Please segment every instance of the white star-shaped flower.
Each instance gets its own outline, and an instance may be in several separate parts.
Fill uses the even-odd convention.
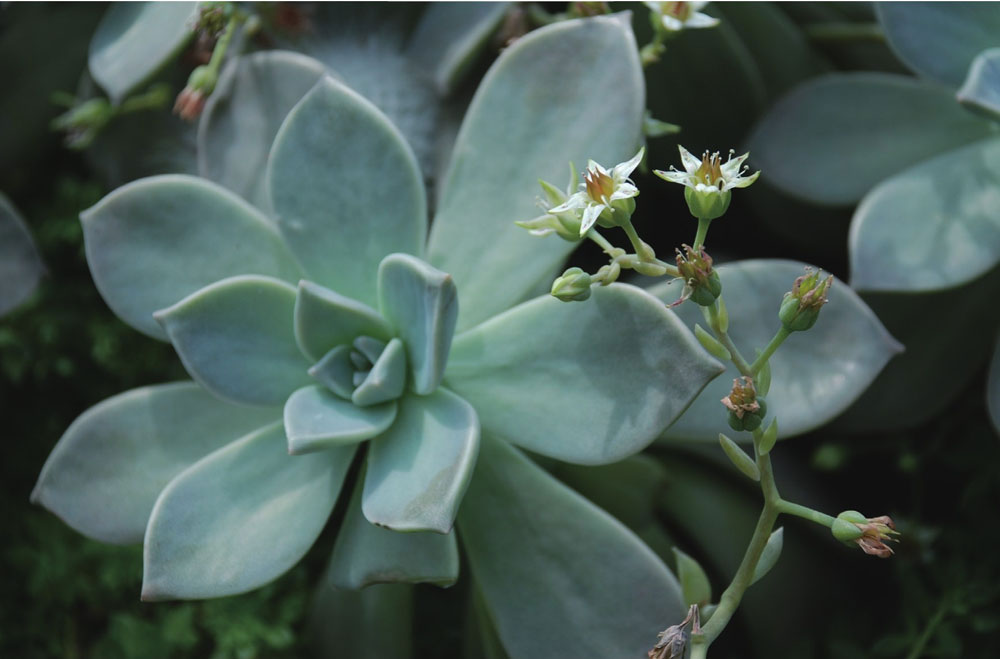
[[[640,148],[637,154],[628,161],[617,164],[609,171],[593,160],[589,161],[587,169],[583,176],[584,182],[579,185],[579,191],[570,196],[564,203],[548,210],[553,214],[568,211],[582,211],[582,220],[579,235],[584,236],[602,215],[609,223],[615,224],[615,213],[622,214],[622,222],[632,213],[619,203],[637,196],[640,192],[629,177],[636,168],[644,155],[644,148]]]
[[[686,29],[714,27],[719,24],[719,20],[699,11],[709,3],[704,1],[682,2],[647,2],[647,7],[660,17],[661,24],[664,29],[671,32],[676,32]]]

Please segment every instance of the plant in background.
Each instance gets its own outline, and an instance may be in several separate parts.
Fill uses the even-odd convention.
[[[453,583],[459,574],[454,517],[487,618],[511,656],[551,656],[555,651],[610,655],[643,649],[651,627],[684,611],[676,581],[662,563],[626,528],[538,468],[512,444],[552,458],[584,464],[608,463],[640,450],[662,432],[721,368],[657,299],[636,288],[615,284],[595,295],[592,304],[568,307],[543,298],[521,303],[567,252],[509,230],[510,222],[531,205],[530,195],[510,195],[539,171],[551,173],[589,152],[618,158],[636,148],[644,112],[641,74],[633,36],[620,17],[568,21],[536,32],[507,50],[485,78],[463,121],[428,241],[424,184],[412,151],[382,113],[341,84],[324,77],[294,107],[277,132],[264,176],[268,216],[215,183],[179,175],[143,179],[115,191],[83,215],[88,260],[99,290],[116,314],[139,331],[172,342],[194,381],[128,391],[87,411],[69,428],[44,468],[33,497],[92,538],[126,543],[144,540],[144,598],[205,597],[248,591],[282,574],[306,552],[326,523],[345,481],[357,480],[326,576],[333,586],[359,588],[370,605],[398,601],[400,591],[376,583]],[[407,635],[402,604],[371,633]],[[615,90],[598,109],[580,115],[574,108],[605,86]],[[342,648],[374,642],[359,624],[343,631]],[[285,67],[313,76],[316,64],[275,54]],[[533,103],[555,85],[560,103]],[[335,594],[332,616],[345,615],[343,594]],[[244,121],[262,106],[231,107]],[[606,571],[606,553],[614,554],[617,570]]]
[[[6,197],[0,192],[0,316],[4,315],[22,303],[34,292],[45,269],[28,229],[23,219]]]

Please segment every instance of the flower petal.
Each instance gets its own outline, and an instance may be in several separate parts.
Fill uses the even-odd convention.
[[[180,382],[133,389],[108,399],[84,412],[65,432],[47,460],[32,494],[32,501],[48,508],[75,529],[92,538],[105,542],[120,544],[141,542],[153,506],[162,489],[180,472],[210,452],[260,427],[274,423],[280,416],[280,409],[238,406],[218,400],[194,382]]]
[[[483,454],[459,517],[460,536],[468,556],[470,568],[508,654],[515,658],[640,656],[651,646],[650,633],[684,617],[685,610],[677,581],[653,552],[622,524],[561,483],[507,444],[487,436],[482,445]]]
[[[424,531],[449,532],[475,465],[479,443],[479,425],[475,410],[457,395],[442,387],[429,396],[408,395],[399,400],[400,409],[396,421],[388,431],[370,444],[362,507],[365,515],[372,523],[398,531]]]
[[[682,163],[685,169],[687,174],[694,174],[700,168],[702,163],[701,159],[696,157],[682,146],[678,145],[678,148]]]
[[[594,225],[604,209],[604,206],[592,203],[585,207],[580,228],[580,236],[584,236]]]
[[[455,584],[459,573],[459,558],[455,533],[416,532],[406,533],[380,528],[367,520],[361,510],[362,486],[360,478],[337,538],[324,582],[335,587],[359,589],[373,584],[388,583],[429,583],[446,587]]]
[[[195,380],[220,397],[240,403],[263,405],[281,405],[293,390],[311,382],[307,372],[309,365],[301,355],[295,342],[292,321],[295,302],[295,288],[281,281],[267,277],[246,275],[229,278],[206,287],[166,309],[156,312],[155,316],[165,329],[185,367]]]
[[[310,279],[368,305],[376,300],[375,276],[379,262],[390,252],[422,253],[426,230],[426,201],[423,181],[412,151],[397,129],[371,103],[341,84],[325,76],[290,113],[276,137],[268,162],[267,183],[279,228]]]
[[[259,274],[293,282],[300,278],[301,273],[286,245],[269,220],[246,202],[220,186],[194,177],[179,175],[164,175],[139,180],[117,189],[81,215],[88,262],[96,285],[113,312],[134,328],[155,338],[166,339],[165,333],[152,317],[153,312],[173,304],[200,289],[223,278],[244,274]]]
[[[505,49],[482,82],[465,117],[444,182],[428,248],[429,262],[454,276],[464,298],[458,327],[468,328],[522,300],[559,266],[574,245],[563,241],[541,240],[515,228],[512,222],[536,216],[537,179],[563,181],[568,162],[582,163],[592,157],[604,162],[620,162],[634,154],[639,141],[644,110],[644,84],[634,36],[622,15],[565,21],[533,31]],[[518,268],[510,268],[510,254],[518,255]]]
[[[616,461],[645,447],[685,410],[706,384],[724,368],[708,355],[684,326],[660,301],[634,286],[614,284],[605,288],[593,288],[592,299],[585,303],[566,304],[545,296],[521,305],[455,338],[446,378],[448,385],[475,407],[485,431],[536,452],[570,462],[596,464]]]
[[[353,444],[378,436],[390,427],[397,415],[397,406],[395,402],[362,407],[334,395],[318,384],[297,389],[289,398],[284,408],[284,424],[288,442],[288,453],[295,455]]]
[[[146,531],[142,599],[203,598],[241,593],[263,585],[289,570],[310,548],[329,518],[356,448],[352,445],[313,455],[288,457],[283,429],[280,422],[214,452],[176,477],[158,498]]]
[[[303,280],[299,282],[294,312],[294,328],[296,341],[303,354],[312,360],[319,360],[335,346],[350,344],[357,336],[367,336],[388,341],[393,335],[392,329],[378,313],[370,307],[312,282]]]
[[[383,260],[378,271],[379,308],[388,322],[395,327],[405,346],[413,377],[412,389],[419,394],[429,394],[439,385],[448,357],[459,307],[455,283],[449,275],[436,269],[419,259],[405,254],[392,254]]]
[[[628,177],[634,171],[641,161],[645,150],[644,148],[640,148],[638,152],[631,158],[627,161],[616,165],[613,169],[613,176],[614,180],[619,181]]]

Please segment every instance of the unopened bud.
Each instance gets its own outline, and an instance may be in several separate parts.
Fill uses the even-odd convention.
[[[826,296],[833,282],[832,274],[823,280],[819,279],[822,272],[809,270],[806,274],[797,278],[793,284],[792,290],[785,294],[779,310],[779,318],[786,329],[790,331],[802,331],[810,329],[815,323],[822,307],[828,300]]]
[[[889,557],[894,553],[887,543],[897,541],[895,537],[900,534],[895,530],[895,524],[889,516],[880,516],[872,518],[866,518],[860,513],[856,511],[844,511],[838,515],[831,529],[832,534],[839,540],[846,542],[855,542],[866,554],[884,558]]]
[[[757,396],[752,379],[744,376],[734,380],[732,389],[729,395],[721,400],[723,404],[729,411],[728,423],[735,431],[753,431],[759,428],[766,413],[766,405],[763,398]]]
[[[689,299],[699,305],[707,307],[713,305],[721,293],[722,289],[721,280],[712,267],[713,260],[702,247],[696,251],[688,245],[682,245],[684,251],[676,250],[676,264],[684,283],[684,292],[678,303],[685,299]]]
[[[551,295],[564,302],[577,301],[583,301],[589,298],[591,294],[590,288],[592,281],[591,276],[578,267],[574,267],[567,270],[558,278],[553,283],[551,290]]]

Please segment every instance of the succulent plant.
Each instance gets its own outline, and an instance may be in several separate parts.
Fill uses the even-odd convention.
[[[660,560],[622,524],[553,478],[521,450],[577,464],[610,463],[640,450],[663,432],[722,368],[655,296],[619,283],[595,290],[589,303],[566,305],[547,297],[531,299],[559,268],[571,245],[532,239],[512,223],[532,213],[534,181],[592,157],[615,163],[636,152],[644,109],[642,75],[631,30],[621,17],[601,17],[554,24],[521,39],[501,56],[481,83],[458,136],[429,236],[424,181],[412,151],[395,127],[368,101],[328,76],[320,79],[281,124],[267,160],[262,211],[216,183],[182,174],[137,180],[113,192],[82,215],[87,255],[96,285],[115,314],[140,331],[171,342],[194,380],[125,391],[83,413],[65,433],[44,467],[32,497],[90,537],[110,542],[145,544],[144,599],[211,597],[247,591],[279,576],[300,559],[323,529],[346,481],[357,483],[335,545],[327,578],[335,587],[366,588],[360,597],[379,598],[383,582],[452,584],[458,577],[457,526],[483,606],[510,657],[617,656],[644,651],[652,633],[684,610],[676,581]],[[357,624],[344,634],[385,634],[385,627]]]
[[[23,219],[4,194],[0,192],[0,317],[25,301],[35,289],[45,269],[28,229]]]

